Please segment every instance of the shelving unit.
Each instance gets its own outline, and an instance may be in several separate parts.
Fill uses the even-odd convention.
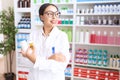
[[[119,52],[120,46],[120,45],[114,44],[93,43],[89,42],[80,42],[81,37],[80,36],[80,32],[84,31],[83,32],[84,36],[82,37],[84,41],[85,39],[86,31],[90,32],[89,33],[89,38],[92,33],[93,30],[97,35],[98,31],[100,31],[102,36],[105,30],[107,32],[107,36],[110,32],[111,31],[113,31],[115,37],[116,35],[117,37],[117,32],[120,32],[120,19],[118,25],[114,24],[110,25],[101,23],[102,24],[99,24],[95,22],[87,24],[85,23],[86,17],[90,18],[88,19],[90,22],[93,16],[94,20],[94,21],[98,19],[97,16],[104,18],[102,17],[108,18],[109,16],[113,18],[115,16],[120,18],[120,10],[119,13],[94,13],[95,4],[96,5],[107,5],[120,4],[120,1],[118,0],[113,0],[115,1],[110,0],[102,1],[91,0],[87,1],[83,0],[64,0],[61,2],[58,1],[60,0],[54,0],[56,5],[57,5],[61,13],[60,20],[61,21],[58,25],[58,27],[67,33],[68,35],[71,48],[71,59],[72,59],[65,71],[66,75],[66,80],[86,80],[90,79],[91,80],[96,80],[93,78],[97,78],[101,77],[106,78],[102,76],[98,76],[98,74],[95,75],[91,77],[92,76],[88,74],[89,71],[93,70],[97,72],[102,71],[107,71],[110,77],[111,72],[109,71],[116,71],[119,73],[118,75],[120,75],[120,68],[110,67],[109,64],[109,59],[111,54],[117,55],[117,53],[120,57],[120,50]],[[16,37],[16,63],[17,71],[16,69],[17,80],[19,80],[19,77],[17,76],[26,76],[28,75],[24,73],[27,72],[29,72],[30,66],[33,64],[27,60],[22,57],[23,56],[19,54],[19,49],[20,49],[19,45],[19,41],[22,39],[28,40],[27,39],[27,37],[32,30],[39,28],[42,24],[43,23],[39,20],[38,9],[41,6],[39,5],[44,4],[38,0],[31,0],[30,5],[32,6],[25,8],[18,8],[17,6],[18,0],[14,0],[15,22],[15,26],[17,27],[22,17],[22,16],[26,15],[26,14],[30,16],[31,22],[31,27],[28,29],[22,29],[20,28],[17,36]],[[81,63],[76,63],[76,58],[77,50],[79,50],[80,49],[86,49],[87,53],[87,57],[89,53],[88,51],[91,49],[92,50],[98,49],[96,50],[103,50],[101,51],[107,50],[108,53],[107,58],[108,62],[107,66],[102,66],[85,64]],[[82,72],[85,74],[83,75],[78,71],[83,69],[85,69],[88,72]],[[31,63],[27,65],[27,64],[21,62],[21,60]],[[89,9],[87,13],[84,11],[88,9]],[[26,34],[26,36],[21,36],[22,34]],[[120,80],[120,77],[119,78],[115,80]],[[49,0],[46,0],[46,2],[49,2]],[[22,73],[18,71],[23,71]],[[82,11],[85,12],[85,13],[82,13]],[[40,0],[43,1],[45,0]],[[78,72],[75,71],[77,70]],[[105,79],[108,80],[110,79]],[[89,39],[88,37],[87,39]],[[65,1],[67,2],[64,2]]]
[[[112,79],[110,80],[114,80],[116,79],[114,78],[110,77],[110,71],[118,71],[118,75],[120,75],[120,70],[119,68],[114,67],[110,67],[109,65],[110,55],[113,54],[119,54],[120,45],[112,44],[96,43],[87,42],[87,43],[83,41],[82,43],[80,42],[79,41],[77,37],[78,37],[78,32],[82,32],[83,30],[83,34],[84,34],[82,38],[80,37],[81,40],[83,37],[84,41],[86,37],[84,36],[88,33],[85,32],[88,31],[90,36],[92,33],[92,31],[94,31],[97,37],[98,31],[102,32],[99,34],[102,36],[105,30],[106,31],[108,36],[109,36],[110,31],[113,31],[115,37],[116,36],[118,31],[120,31],[120,24],[118,25],[112,24],[112,25],[107,23],[103,24],[104,23],[98,24],[97,19],[98,21],[97,17],[105,17],[105,19],[109,17],[109,16],[111,17],[115,16],[119,17],[120,15],[119,13],[106,13],[102,11],[100,12],[96,12],[95,14],[95,6],[99,6],[97,5],[103,6],[114,4],[119,4],[119,1],[95,1],[97,0],[90,1],[78,0],[82,2],[76,2],[76,6],[75,19],[76,20],[75,27],[75,35],[73,35],[75,39],[74,44],[74,46],[75,50],[73,54],[73,64],[74,64],[72,69],[74,69],[73,76],[71,79],[72,80],[93,80],[101,80],[99,79],[107,80]],[[106,66],[104,66],[104,61],[106,60],[102,59],[102,63],[99,67],[98,65],[101,59],[99,61],[98,57],[99,53],[97,54],[92,53],[93,55],[91,60],[89,50],[91,50],[93,51],[97,49],[98,50],[107,50],[108,52],[108,56],[107,54],[108,59],[107,59],[108,61]],[[85,50],[83,49],[87,50],[87,59],[87,63],[83,62],[86,60],[86,57],[84,52],[80,52],[82,49]],[[104,74],[100,72],[102,69],[104,73],[105,72],[109,74],[109,77]],[[88,72],[92,70],[90,69],[94,70],[94,73],[90,72],[90,75]],[[120,80],[120,76],[119,76],[116,80]],[[77,52],[80,48],[81,50],[78,52],[80,53]],[[96,74],[97,71],[100,74]],[[93,20],[95,22],[90,22]],[[94,55],[97,55],[97,58],[95,58],[96,56]],[[104,9],[106,7],[103,7],[103,8]],[[102,76],[98,75],[101,74]],[[101,9],[99,8],[98,8],[99,10]],[[93,63],[96,62],[96,64]],[[78,70],[76,69],[77,67],[78,69]],[[88,16],[88,20],[87,18]],[[89,24],[88,22],[89,20]],[[87,39],[89,39],[88,37]],[[84,56],[85,58],[83,58]],[[76,62],[77,60],[77,64]],[[76,58],[77,57],[79,58]],[[91,61],[93,62],[90,62]]]

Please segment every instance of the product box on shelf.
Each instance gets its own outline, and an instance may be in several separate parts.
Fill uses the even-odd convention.
[[[28,80],[28,72],[26,71],[18,71],[18,80]]]

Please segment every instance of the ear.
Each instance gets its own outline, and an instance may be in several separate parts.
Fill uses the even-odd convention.
[[[44,19],[43,15],[38,16],[40,17],[41,21],[44,21]]]

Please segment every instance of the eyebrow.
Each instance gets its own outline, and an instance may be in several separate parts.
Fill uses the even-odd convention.
[[[53,11],[44,11],[47,12],[55,12]],[[60,11],[55,11],[58,12]]]

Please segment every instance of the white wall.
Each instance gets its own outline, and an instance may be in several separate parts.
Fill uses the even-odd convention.
[[[0,12],[2,9],[2,2],[1,1],[3,0],[0,0]]]
[[[2,4],[2,9],[6,9],[10,6],[12,6],[13,8],[14,4],[14,0],[1,0]]]

